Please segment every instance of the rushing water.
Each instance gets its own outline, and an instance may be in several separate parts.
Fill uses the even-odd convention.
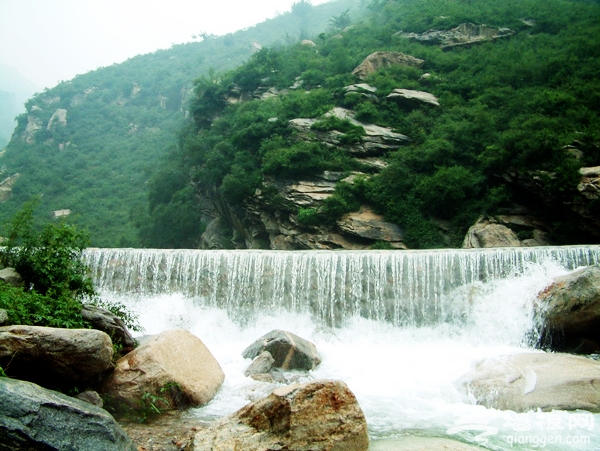
[[[218,360],[227,376],[224,385],[212,403],[192,413],[205,420],[223,416],[268,393],[274,386],[247,378],[242,373],[251,361],[241,358],[242,350],[260,336],[275,328],[288,330],[314,342],[324,362],[310,374],[290,373],[286,376],[303,381],[318,378],[343,379],[354,392],[366,416],[374,449],[404,435],[418,435],[450,437],[496,450],[523,449],[576,450],[600,450],[600,416],[579,412],[532,412],[520,414],[477,406],[454,385],[480,359],[518,352],[539,352],[530,347],[536,331],[532,299],[555,277],[575,268],[600,262],[600,246],[573,247],[514,248],[483,250],[400,251],[304,251],[300,252],[97,249],[87,250],[86,257],[103,297],[119,300],[138,313],[147,335],[173,328],[186,328],[201,338]]]

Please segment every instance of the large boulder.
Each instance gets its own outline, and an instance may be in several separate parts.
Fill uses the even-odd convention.
[[[538,294],[538,312],[545,326],[545,344],[554,349],[585,352],[598,352],[600,341],[600,266],[596,265],[576,270],[566,275],[555,278],[551,284]]]
[[[113,346],[110,338],[106,333],[92,329],[67,329],[31,326],[13,325],[0,328],[0,364],[9,376],[37,383],[48,388],[67,387],[90,380],[110,367],[113,355]]]
[[[567,354],[549,354],[540,352],[515,354],[482,361],[469,373],[461,378],[457,384],[466,396],[473,396],[478,404],[491,408],[521,412],[539,409],[543,411],[562,410],[585,410],[593,412],[600,412],[600,362],[578,356]]]
[[[416,107],[424,105],[440,106],[438,98],[432,94],[428,92],[396,88],[385,98],[393,100],[401,105],[411,107]]]
[[[404,235],[401,228],[396,224],[385,221],[384,217],[376,213],[370,208],[366,206],[362,206],[358,212],[351,212],[344,215],[337,221],[337,225],[343,232],[363,238],[368,240],[389,242],[392,247],[400,249],[406,249],[406,245],[403,243]]]
[[[274,360],[273,367],[280,368],[284,370],[311,370],[317,367],[321,363],[321,359],[318,354],[314,344],[290,332],[281,330],[273,330],[260,338],[243,351],[242,357],[253,359],[265,351],[269,352]]]
[[[475,248],[508,247],[519,247],[523,245],[515,233],[511,229],[504,225],[487,220],[480,220],[475,224],[469,228],[463,242],[462,247],[466,249]]]
[[[140,346],[117,361],[114,371],[103,382],[101,391],[108,396],[114,407],[122,403],[134,409],[140,408],[139,402],[143,396],[154,396],[165,399],[171,408],[179,408],[204,405],[212,399],[224,381],[224,373],[216,360],[201,340],[186,330],[170,330],[145,340]]]
[[[17,287],[23,286],[23,280],[20,274],[13,268],[8,267],[0,270],[0,281],[12,286]]]
[[[369,444],[366,421],[364,415],[353,394],[343,382],[323,380],[283,387],[275,390],[270,395],[244,407],[233,414],[222,419],[196,434],[191,447],[191,451],[227,451],[231,450],[258,451],[276,450],[319,451],[367,451]]]
[[[136,345],[136,341],[128,330],[123,321],[111,312],[98,306],[90,305],[84,305],[81,312],[83,319],[89,322],[94,329],[100,330],[108,334],[114,343],[122,346],[125,352],[131,351]]]
[[[382,69],[397,66],[420,67],[424,64],[425,61],[412,56],[397,52],[381,52],[375,52],[367,56],[363,62],[352,71],[352,74],[363,80],[367,78],[370,75]]]
[[[102,409],[86,402],[52,391],[44,389],[32,383],[6,378],[0,378],[0,449],[16,451],[51,450],[87,451],[91,450],[114,451],[136,451],[135,446],[124,431],[109,413]]]

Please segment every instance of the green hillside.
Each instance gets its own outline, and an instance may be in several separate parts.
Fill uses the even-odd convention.
[[[466,230],[481,214],[494,214],[521,204],[546,222],[552,244],[599,242],[593,227],[582,228],[581,209],[592,224],[599,218],[599,201],[582,196],[578,189],[580,167],[600,166],[600,6],[597,1],[557,0],[372,0],[365,15],[350,29],[325,31],[314,40],[316,47],[298,44],[263,49],[237,69],[201,77],[196,83],[190,110],[194,123],[184,126],[170,154],[150,181],[149,217],[139,224],[144,246],[187,247],[199,244],[201,208],[208,198],[220,212],[224,201],[230,210],[229,225],[233,230],[257,190],[269,198],[269,206],[278,205],[278,192],[269,192],[265,178],[286,178],[320,173],[324,170],[363,173],[354,183],[338,183],[335,194],[317,208],[276,207],[307,228],[334,223],[343,214],[368,204],[404,229],[408,246],[416,248],[460,246]],[[287,122],[296,118],[317,118],[313,131],[337,130],[348,143],[361,143],[365,131],[347,121],[321,116],[335,106],[353,110],[359,121],[389,128],[410,138],[410,143],[383,156],[387,167],[379,172],[369,169],[343,151],[319,142],[307,143]],[[449,30],[468,23],[513,30],[502,38],[470,45],[443,46],[415,37],[429,30]],[[361,80],[351,73],[368,54],[381,51],[399,52],[425,61],[421,67],[396,66],[385,68]],[[436,96],[441,106],[406,106],[386,97],[396,88],[426,91]],[[377,97],[348,92],[347,86],[361,81],[376,89]],[[258,89],[278,93],[272,97],[233,103],[225,101],[233,95],[248,99]],[[288,89],[301,78],[302,89]],[[331,23],[344,18],[340,12]]]
[[[93,246],[140,246],[135,224],[141,222],[147,209],[147,181],[159,168],[160,158],[176,145],[178,131],[186,121],[187,103],[192,93],[193,80],[211,71],[220,72],[240,65],[263,46],[281,47],[315,35],[328,29],[331,18],[349,10],[351,15],[358,15],[363,2],[356,0],[341,0],[313,7],[303,0],[296,3],[291,11],[256,26],[221,37],[201,36],[202,41],[179,45],[150,54],[135,57],[123,63],[99,69],[62,83],[35,96],[27,102],[27,113],[18,117],[18,125],[1,161],[3,177],[21,174],[12,187],[12,197],[1,205],[0,220],[9,219],[27,200],[40,196],[40,211],[71,210],[70,219],[90,230]]]

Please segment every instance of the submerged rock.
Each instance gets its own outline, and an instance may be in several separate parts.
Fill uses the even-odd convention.
[[[268,373],[272,366],[275,361],[269,351],[264,351],[256,357],[247,369],[245,370],[244,375],[249,376]]]
[[[117,361],[115,370],[105,380],[102,387],[103,393],[107,394],[115,404],[123,403],[134,409],[140,408],[138,402],[146,393],[164,399],[169,403],[162,408],[178,408],[204,405],[212,399],[224,381],[224,374],[218,363],[200,339],[186,330],[170,330],[149,338],[137,348]]]
[[[553,349],[563,350],[567,349],[572,352],[598,352],[600,341],[600,266],[596,265],[574,271],[566,275],[555,278],[551,285],[538,294],[538,313],[545,325],[546,344]]]
[[[109,451],[137,451],[135,446],[124,431],[109,413],[102,409],[86,402],[52,391],[44,389],[32,383],[6,378],[0,378],[0,449],[16,451],[45,450],[59,450],[82,451],[96,450]]]
[[[290,332],[279,330],[273,330],[256,341],[243,351],[242,357],[253,359],[263,352],[268,351],[274,360],[273,366],[279,368],[286,370],[311,370],[317,367],[321,363],[321,359],[318,354],[314,344]]]
[[[478,446],[467,444],[451,439],[436,437],[404,437],[399,439],[375,441],[371,445],[369,451],[482,451],[488,448],[482,448]]]
[[[282,450],[339,451],[367,451],[369,442],[365,417],[354,395],[342,381],[321,381],[292,385],[274,390],[270,395],[244,407],[233,414],[218,421],[195,435],[189,451],[227,451],[232,450],[257,451]]]
[[[0,328],[0,366],[6,369],[6,373],[11,377],[38,383],[43,386],[51,388],[58,387],[68,387],[74,384],[89,380],[110,367],[113,355],[112,341],[106,333],[92,329],[68,329],[32,326],[13,325]]]
[[[523,353],[485,360],[477,365],[473,370],[458,381],[458,385],[466,395],[472,395],[478,404],[491,408],[521,412],[539,409],[543,411],[562,410],[585,410],[593,412],[600,412],[600,362],[585,358],[568,354]]]

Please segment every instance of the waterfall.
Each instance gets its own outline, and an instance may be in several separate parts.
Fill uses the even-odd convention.
[[[590,430],[573,426],[573,412],[529,412],[520,414],[477,406],[456,387],[456,381],[481,360],[512,353],[541,352],[532,348],[531,332],[535,330],[534,299],[554,278],[576,268],[600,263],[600,246],[583,246],[417,251],[237,251],[110,249],[88,249],[83,256],[102,297],[123,303],[139,317],[146,334],[154,334],[170,328],[186,328],[203,340],[225,372],[225,381],[216,397],[207,405],[189,413],[200,420],[211,420],[233,412],[251,401],[268,394],[274,385],[254,381],[243,374],[250,361],[242,357],[242,351],[256,339],[275,328],[288,330],[314,342],[323,360],[319,367],[307,374],[285,374],[291,379],[301,382],[319,378],[344,380],[356,396],[366,416],[373,448],[384,450],[387,442],[405,435],[448,437],[482,445],[482,430],[495,431],[485,437],[487,450],[530,450],[531,443],[521,446],[516,439],[537,440],[548,451],[574,451],[600,449],[600,432],[598,426]],[[579,444],[553,441],[559,433],[561,440],[580,440]],[[558,432],[546,425],[560,425],[564,429]],[[592,415],[596,425],[600,425],[600,414]]]
[[[124,249],[88,249],[84,257],[92,271],[93,279],[100,290],[146,296],[170,293],[179,293],[197,300],[201,305],[225,309],[234,319],[247,321],[261,312],[276,313],[286,311],[311,314],[318,322],[339,327],[348,317],[359,316],[369,319],[388,322],[398,326],[425,325],[456,321],[463,317],[472,301],[470,294],[454,295],[457,289],[479,282],[486,283],[521,274],[531,265],[553,262],[568,269],[599,263],[600,246],[570,246],[564,247],[510,248],[465,250],[408,251],[233,251]]]

